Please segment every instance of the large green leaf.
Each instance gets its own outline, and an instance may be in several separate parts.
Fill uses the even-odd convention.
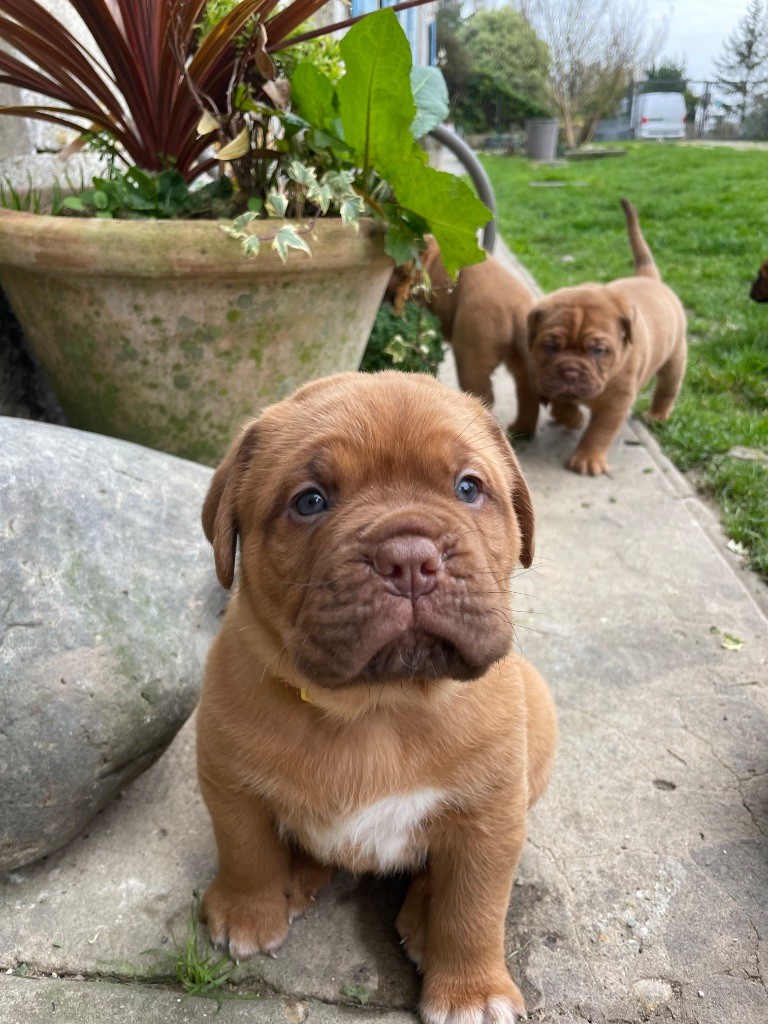
[[[446,120],[449,112],[449,100],[446,82],[440,69],[436,67],[413,66],[410,77],[413,96],[418,111],[410,129],[415,139],[419,139]]]
[[[411,54],[407,39],[393,11],[386,8],[366,17],[352,27],[339,44],[346,71],[337,86],[339,107],[345,140],[357,155],[365,177],[373,166],[387,180],[414,145],[410,129],[416,112],[410,84]]]
[[[464,182],[454,175],[437,171],[417,160],[409,160],[391,180],[399,204],[428,221],[430,230],[439,244],[443,261],[449,274],[454,275],[461,267],[484,261],[485,255],[477,243],[477,232],[491,217],[491,213]]]
[[[292,104],[305,120],[318,129],[326,129],[331,125],[336,115],[334,107],[334,86],[330,79],[310,63],[302,63],[295,67],[291,80],[291,92]]]

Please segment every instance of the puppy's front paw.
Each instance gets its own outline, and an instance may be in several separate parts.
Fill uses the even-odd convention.
[[[576,473],[583,475],[596,476],[609,473],[609,468],[605,454],[600,452],[581,451],[576,450],[567,462],[567,468]]]
[[[653,407],[642,414],[642,419],[649,424],[668,421],[672,410],[671,403],[663,407],[653,408]]]
[[[487,979],[468,978],[464,979],[456,978],[434,982],[427,978],[424,984],[419,1010],[424,1024],[516,1024],[519,1016],[526,1016],[523,996],[505,971]]]
[[[212,940],[215,945],[228,951],[231,958],[236,961],[246,960],[259,952],[274,954],[287,936],[289,925],[289,905],[287,892],[277,883],[253,892],[244,892],[231,888],[217,877],[204,895],[201,908],[201,920],[206,924]]]
[[[518,417],[515,421],[508,426],[507,432],[511,440],[518,438],[530,439],[536,436],[536,420]]]
[[[551,413],[554,420],[559,424],[569,429],[575,430],[579,429],[583,426],[585,419],[582,411],[576,404],[553,400],[551,403]]]

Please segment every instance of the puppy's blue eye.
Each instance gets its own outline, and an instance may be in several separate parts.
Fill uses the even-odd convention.
[[[455,488],[455,492],[460,501],[470,504],[475,503],[479,498],[481,491],[481,483],[472,476],[464,476],[457,484]]]
[[[315,489],[308,489],[297,496],[294,501],[294,507],[297,513],[302,516],[312,516],[320,513],[324,511],[328,508],[328,504],[322,493]]]

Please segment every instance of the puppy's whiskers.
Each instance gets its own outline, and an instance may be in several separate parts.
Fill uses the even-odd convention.
[[[476,413],[472,418],[462,429],[459,434],[454,437],[454,443],[458,443],[465,431],[469,429],[476,420],[483,414],[485,410],[481,410]],[[487,427],[483,429],[487,432]]]
[[[283,586],[289,586],[303,589],[316,588],[333,588],[333,580],[327,580],[303,582],[284,580],[281,582]]]

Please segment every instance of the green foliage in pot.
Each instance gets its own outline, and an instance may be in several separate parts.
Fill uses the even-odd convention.
[[[361,370],[371,372],[380,370],[397,369],[406,372],[421,372],[436,375],[443,358],[445,344],[437,317],[414,301],[404,303],[402,311],[399,315],[388,302],[383,303],[379,310],[360,366]]]
[[[410,48],[392,9],[296,35],[297,30],[328,0],[241,0],[205,31],[200,28],[206,0],[69,0],[97,42],[101,54],[89,51],[35,0],[0,0],[0,38],[23,56],[0,52],[0,82],[43,94],[49,102],[0,108],[6,114],[39,118],[75,130],[110,151],[112,170],[69,207],[104,216],[210,215],[224,196],[213,187],[202,202],[183,196],[185,188],[205,174],[223,169],[233,177],[232,209],[243,211],[232,230],[254,254],[264,236],[258,231],[264,218],[307,218],[306,225],[266,225],[271,242],[283,258],[289,248],[307,249],[314,217],[334,211],[353,226],[362,213],[375,216],[387,226],[386,249],[398,263],[414,256],[426,232],[436,235],[449,270],[483,259],[475,236],[490,214],[461,180],[430,168],[417,141],[448,113],[444,83],[437,68],[411,68]],[[339,45],[346,72],[338,79],[318,68],[313,60],[282,61],[291,78],[281,76],[279,53],[356,21]],[[122,159],[128,172],[114,169]]]

